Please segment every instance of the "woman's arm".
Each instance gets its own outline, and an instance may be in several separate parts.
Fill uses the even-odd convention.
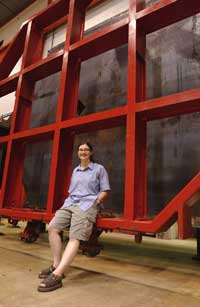
[[[107,196],[110,189],[110,186],[107,172],[103,166],[101,165],[100,164],[99,181],[100,192],[99,194],[96,201],[98,205],[99,204],[102,203],[102,202]]]
[[[107,191],[103,191],[102,193],[101,191],[96,201],[98,205],[99,204],[102,203],[105,198],[107,197],[108,193]]]

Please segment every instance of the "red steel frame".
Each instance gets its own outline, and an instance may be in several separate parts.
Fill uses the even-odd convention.
[[[16,98],[9,136],[0,137],[0,146],[7,146],[7,151],[0,197],[0,214],[15,219],[34,220],[41,220],[47,222],[51,219],[56,209],[60,207],[65,197],[71,173],[74,134],[126,125],[125,201],[123,218],[107,218],[100,217],[97,222],[98,227],[105,229],[120,229],[125,231],[154,233],[166,230],[177,218],[179,227],[179,237],[184,238],[190,235],[191,225],[190,212],[187,201],[194,197],[200,186],[200,172],[195,176],[165,207],[152,221],[147,218],[146,185],[147,170],[146,165],[146,121],[193,112],[200,111],[200,89],[191,90],[176,94],[150,100],[145,100],[145,35],[182,19],[200,12],[200,3],[196,0],[162,0],[158,3],[146,8],[135,0],[129,0],[129,16],[87,37],[83,37],[85,13],[89,6],[95,5],[102,1],[76,0],[60,0],[51,4],[48,8],[35,15],[23,24],[19,32],[6,49],[1,57],[0,70],[0,96],[16,91]],[[80,66],[82,61],[119,46],[128,42],[128,71],[127,102],[125,106],[77,118],[76,114],[78,97]],[[23,195],[22,183],[25,143],[53,140],[52,157],[46,211],[35,211],[21,207]],[[34,82],[61,70],[61,80],[56,119],[55,123],[41,127],[29,129]],[[63,21],[67,22],[67,31],[64,49],[43,59],[41,55],[43,50],[44,34]],[[20,72],[9,77],[11,71],[17,62],[22,54],[22,66]]]

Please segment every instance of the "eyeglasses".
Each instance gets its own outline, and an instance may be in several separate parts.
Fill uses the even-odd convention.
[[[89,149],[85,148],[87,149],[78,149],[78,151],[83,152],[87,152],[91,150]]]

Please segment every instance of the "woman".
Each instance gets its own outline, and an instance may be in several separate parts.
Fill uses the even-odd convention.
[[[93,151],[90,143],[86,142],[79,145],[77,149],[80,163],[74,170],[72,174],[69,190],[69,195],[61,208],[56,213],[54,217],[51,221],[48,228],[50,245],[53,258],[53,264],[48,268],[41,271],[38,277],[43,279],[38,288],[38,291],[42,292],[46,292],[54,290],[62,286],[62,279],[66,270],[71,264],[79,249],[80,241],[88,241],[92,231],[98,211],[98,207],[106,197],[110,188],[107,172],[103,166],[92,161]],[[67,227],[70,227],[69,234],[69,240],[62,256],[62,243],[59,233]]]

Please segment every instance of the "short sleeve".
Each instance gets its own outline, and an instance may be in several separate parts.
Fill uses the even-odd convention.
[[[69,186],[68,191],[68,193],[72,193],[71,192],[74,187],[74,179],[73,181],[74,174],[76,169],[74,169],[72,173]]]
[[[101,164],[100,167],[99,177],[100,183],[100,192],[106,191],[110,190],[110,186],[109,181],[108,174],[104,167]]]

